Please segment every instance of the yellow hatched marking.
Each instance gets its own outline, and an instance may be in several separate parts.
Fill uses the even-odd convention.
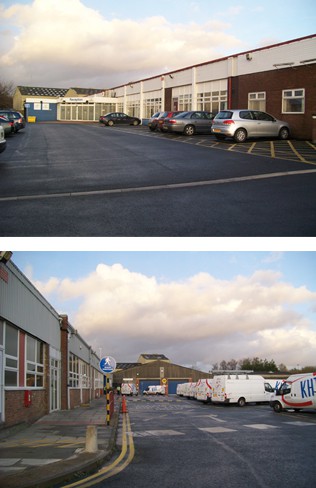
[[[253,142],[247,152],[250,154],[256,145],[256,142]]]
[[[291,142],[292,141],[287,141],[289,146],[290,146],[292,150],[296,155],[302,162],[309,163],[303,156],[302,157],[300,153],[299,153]]]
[[[316,150],[316,146],[310,142],[308,141],[304,141],[315,150]]]
[[[271,157],[274,158],[275,158],[275,151],[274,142],[272,141],[270,141],[270,147]]]

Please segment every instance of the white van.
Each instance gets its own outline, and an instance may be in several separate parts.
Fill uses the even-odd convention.
[[[166,390],[165,386],[161,385],[151,385],[147,387],[143,392],[144,395],[165,395],[166,391]]]
[[[285,409],[293,409],[297,411],[308,408],[316,409],[316,372],[313,373],[297,374],[289,376],[271,396],[270,402],[270,406],[278,413]]]
[[[212,389],[213,391],[212,383],[213,379],[200,379],[197,384],[196,391],[196,399],[207,403],[211,402],[212,398]]]
[[[138,392],[135,384],[133,383],[122,383],[121,386],[121,393],[122,395],[126,395],[133,396],[133,395],[137,396],[138,394]]]
[[[250,402],[261,403],[269,403],[271,395],[273,392],[273,388],[268,381],[259,375],[255,375],[232,373],[234,374],[228,374],[215,376],[212,383],[213,389],[212,398],[212,402],[217,403],[223,403],[227,404],[234,403],[241,407]]]
[[[179,396],[183,396],[183,394],[184,388],[186,383],[179,383],[177,386],[176,390],[176,394]]]

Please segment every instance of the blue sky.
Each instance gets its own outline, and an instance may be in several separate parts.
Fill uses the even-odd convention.
[[[316,256],[315,252],[180,252],[45,252],[15,251],[12,260],[29,278],[59,313],[67,313],[73,326],[77,328],[81,336],[98,351],[101,346],[103,353],[111,355],[120,361],[135,361],[141,352],[166,354],[174,362],[185,365],[194,364],[206,371],[215,362],[254,356],[275,360],[277,364],[283,363],[288,366],[313,364],[316,348],[316,284],[315,280]]]
[[[314,34],[316,22],[314,0],[286,3],[267,0],[247,1],[180,0],[152,2],[123,0],[114,2],[106,0],[23,0],[12,1],[0,0],[0,57],[1,75],[6,80],[22,85],[67,87],[74,86],[105,88],[113,87],[133,79],[139,79],[251,49]]]

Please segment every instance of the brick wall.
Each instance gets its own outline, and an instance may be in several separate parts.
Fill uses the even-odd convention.
[[[8,427],[21,423],[32,423],[34,422],[47,413],[47,395],[45,390],[29,390],[31,393],[31,403],[27,408],[25,405],[24,398],[26,390],[15,391],[5,391],[5,426]]]
[[[299,139],[312,139],[312,115],[316,113],[316,64],[304,65],[306,66],[279,69],[232,78],[232,94],[231,108],[248,108],[248,94],[252,92],[266,92],[266,111],[276,117],[289,123],[291,130],[291,137]],[[282,90],[289,89],[302,89],[305,89],[305,114],[282,114]]]

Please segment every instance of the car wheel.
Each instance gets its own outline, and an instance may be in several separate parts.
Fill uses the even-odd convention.
[[[155,131],[156,129],[155,125],[154,128],[152,125],[150,128],[150,131]]]
[[[132,124],[134,126],[140,125],[138,124],[140,123],[136,120],[134,120]]]
[[[288,128],[284,127],[282,127],[279,132],[279,139],[283,140],[287,140],[289,137],[289,132]]]
[[[192,125],[187,125],[186,127],[185,125],[184,131],[183,131],[186,136],[191,136],[195,134],[195,127]]]
[[[113,126],[114,124],[115,123],[111,120],[109,120],[107,124],[109,126]]]
[[[241,128],[242,129],[239,129],[235,132],[234,137],[235,142],[239,143],[244,142],[247,138],[247,134],[246,130]]]

